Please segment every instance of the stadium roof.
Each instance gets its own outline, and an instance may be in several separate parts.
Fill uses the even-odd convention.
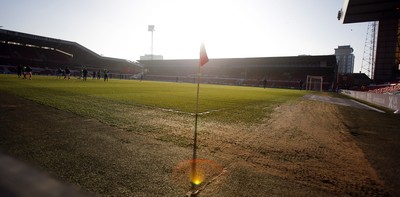
[[[19,32],[12,31],[3,29],[0,29],[0,42],[4,41],[5,42],[11,42],[18,43],[26,45],[32,45],[42,47],[48,47],[60,50],[69,54],[72,54],[74,59],[80,62],[95,64],[113,64],[117,62],[127,64],[131,64],[137,66],[140,64],[123,59],[114,58],[110,57],[105,57],[101,56],[87,48],[75,42],[52,38],[36,35]]]
[[[377,21],[387,19],[400,19],[400,0],[345,0],[342,10],[339,11],[338,16],[338,20],[340,20],[344,23],[352,23],[373,21]]]
[[[68,41],[57,39],[46,37],[18,32],[8,30],[0,29],[0,41],[12,42],[24,44],[28,44],[43,47],[49,47],[61,50],[68,53],[76,55],[81,55],[85,54],[87,57],[85,58],[90,58],[89,56],[93,56],[91,58],[99,58],[100,56],[94,52],[82,46],[75,42]]]

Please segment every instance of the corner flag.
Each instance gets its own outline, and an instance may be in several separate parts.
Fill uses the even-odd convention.
[[[201,67],[205,65],[209,60],[205,49],[204,43],[202,43],[200,49],[200,56],[198,69],[197,80],[197,91],[196,102],[195,121],[194,141],[193,146],[193,155],[192,170],[191,175],[192,189],[194,190],[196,186],[197,185],[201,183],[202,182],[198,182],[198,174],[196,169],[197,155],[197,133],[198,113],[199,93],[201,71]]]
[[[204,44],[202,42],[200,50],[200,60],[199,65],[202,66],[206,64],[209,60],[206,52]]]

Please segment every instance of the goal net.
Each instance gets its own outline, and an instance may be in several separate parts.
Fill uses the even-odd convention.
[[[306,87],[306,91],[307,90],[322,91],[323,77],[321,76],[315,76],[307,75]]]

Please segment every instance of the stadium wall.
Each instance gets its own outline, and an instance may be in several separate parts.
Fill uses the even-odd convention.
[[[390,109],[397,111],[395,110],[400,110],[400,96],[398,95],[380,94],[368,92],[364,92],[347,90],[342,90],[341,93],[349,96],[355,98],[384,107]]]

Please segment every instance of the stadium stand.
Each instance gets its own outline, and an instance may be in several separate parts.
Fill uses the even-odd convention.
[[[48,75],[55,74],[57,69],[60,68],[70,67],[74,75],[78,75],[83,66],[92,71],[107,69],[111,71],[111,75],[118,76],[132,76],[142,71],[141,67],[137,62],[114,58],[101,56],[90,50],[75,42],[68,41],[29,34],[2,29],[0,29],[0,73],[16,73],[16,65],[30,65],[33,69],[33,74]]]
[[[368,92],[378,93],[383,94],[393,94],[400,95],[400,83],[396,84],[393,84],[377,86],[371,86],[367,87],[369,88]]]
[[[339,76],[338,81],[338,85],[340,89],[344,89],[355,90],[363,91],[367,90],[367,88],[372,82],[372,81],[366,74],[362,73],[347,73],[349,74],[344,74]]]
[[[96,72],[106,69],[110,70],[110,74],[111,78],[129,79],[143,77],[148,80],[179,82],[187,82],[192,83],[196,82],[198,60],[140,60],[139,63],[120,59],[101,56],[75,42],[68,41],[29,34],[7,30],[0,29],[0,73],[16,73],[16,67],[19,65],[31,65],[34,75],[55,75],[58,68],[64,68],[68,66],[72,72],[71,76],[79,76],[84,65],[89,71],[89,78],[94,70]],[[264,85],[265,79],[267,87],[292,88],[305,88],[301,85],[306,81],[308,75],[319,76],[323,76],[323,89],[328,90],[333,88],[337,79],[335,75],[337,68],[335,55],[327,55],[325,56],[303,56],[281,57],[239,58],[210,59],[202,73],[202,83],[231,85],[252,86],[260,87]]]
[[[260,87],[264,85],[264,80],[267,80],[267,87],[292,88],[303,88],[304,83],[307,79],[307,75],[322,76],[324,80],[323,85],[323,90],[328,90],[333,89],[336,81],[336,74],[337,67],[335,55],[327,55],[325,56],[302,56],[280,57],[239,58],[211,59],[203,68],[201,83],[215,84],[232,85],[253,86]],[[188,82],[192,83],[196,81],[198,60],[194,59],[188,60],[142,60],[138,61],[144,66],[146,80],[152,80],[178,82]]]

